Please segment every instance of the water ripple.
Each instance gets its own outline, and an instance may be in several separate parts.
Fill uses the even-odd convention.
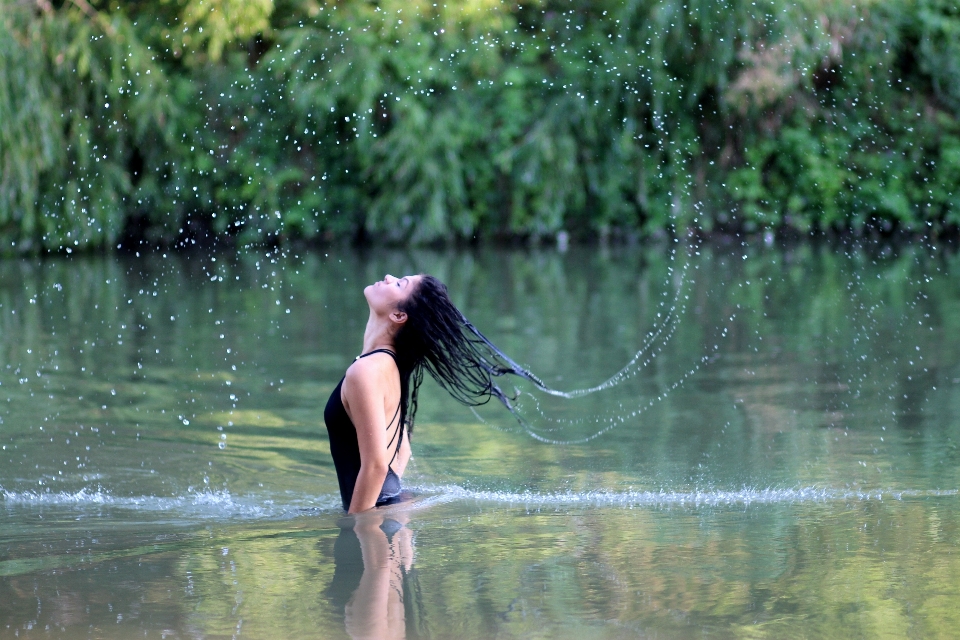
[[[94,490],[84,488],[74,492],[39,492],[27,491],[17,492],[0,489],[0,497],[7,508],[22,507],[73,507],[85,510],[104,507],[134,510],[143,513],[168,514],[175,518],[225,518],[256,519],[282,517],[297,509],[309,508],[318,511],[331,511],[339,507],[339,496],[300,496],[290,500],[277,501],[273,498],[255,495],[235,496],[227,491],[210,491],[192,492],[179,496],[162,497],[154,496],[115,496],[100,487]]]
[[[516,505],[561,507],[592,506],[640,507],[645,506],[712,506],[853,501],[876,501],[949,496],[958,496],[958,490],[896,490],[892,489],[871,491],[845,490],[812,487],[792,489],[767,488],[763,489],[746,488],[732,491],[712,490],[680,492],[674,491],[629,491],[619,492],[597,491],[552,493],[473,490],[454,485],[417,488],[419,492],[444,494],[449,500],[472,500]]]
[[[959,490],[902,490],[890,489],[869,491],[812,487],[789,489],[768,488],[762,489],[671,491],[598,491],[546,493],[540,492],[512,492],[468,489],[457,485],[430,485],[411,488],[417,506],[424,507],[445,503],[469,501],[531,507],[569,508],[574,507],[618,507],[623,508],[673,506],[683,507],[846,502],[916,499],[959,495]],[[181,496],[114,496],[102,488],[65,492],[6,491],[0,488],[0,497],[6,508],[54,507],[80,510],[87,513],[105,508],[134,510],[139,513],[161,515],[175,520],[197,518],[284,519],[306,514],[340,513],[339,495],[302,496],[286,495],[281,499],[255,495],[235,496],[227,491],[192,492]]]

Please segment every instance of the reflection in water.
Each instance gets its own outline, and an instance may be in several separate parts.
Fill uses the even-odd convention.
[[[423,619],[419,605],[417,576],[413,566],[415,550],[413,532],[406,526],[409,520],[408,514],[392,512],[388,515],[379,510],[343,518],[340,523],[340,533],[334,545],[335,572],[326,594],[337,614],[343,613],[346,631],[352,639],[393,639],[422,636]]]

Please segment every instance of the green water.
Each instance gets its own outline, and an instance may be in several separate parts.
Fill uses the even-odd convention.
[[[777,248],[732,242],[688,252],[678,245],[612,250],[435,252],[353,251],[168,255],[0,261],[0,638],[284,638],[401,637],[416,638],[955,637],[960,634],[960,257],[944,247],[803,245]],[[366,314],[361,288],[384,275],[428,271],[447,281],[456,304],[495,342],[558,389],[600,384],[650,343],[622,384],[572,401],[518,391],[524,425],[498,406],[471,412],[425,382],[406,482],[416,500],[357,521],[343,519],[322,420],[324,402],[359,348]]]

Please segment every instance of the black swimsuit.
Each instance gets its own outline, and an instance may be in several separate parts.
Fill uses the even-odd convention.
[[[345,409],[341,398],[342,378],[328,400],[324,412],[324,419],[328,433],[331,453],[337,473],[344,510],[348,510],[351,502],[361,464],[361,460],[356,429]],[[401,492],[400,479],[389,465],[376,505],[380,506],[397,501]],[[403,436],[403,417],[399,406],[387,429],[399,418],[400,423],[388,447],[396,441],[396,448],[391,463],[398,453]],[[396,354],[388,349],[376,349],[360,356],[360,358],[380,352],[388,353],[396,360]]]

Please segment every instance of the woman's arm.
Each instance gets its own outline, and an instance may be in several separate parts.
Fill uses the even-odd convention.
[[[402,442],[396,456],[390,466],[394,471],[401,479],[412,453],[410,442],[410,435],[405,429]],[[393,454],[391,451],[391,457]]]
[[[384,396],[390,382],[384,367],[373,357],[358,360],[347,371],[342,389],[343,399],[349,415],[356,428],[361,461],[361,465],[348,513],[359,513],[375,506],[388,470],[392,447],[388,447],[388,437],[384,412]]]

